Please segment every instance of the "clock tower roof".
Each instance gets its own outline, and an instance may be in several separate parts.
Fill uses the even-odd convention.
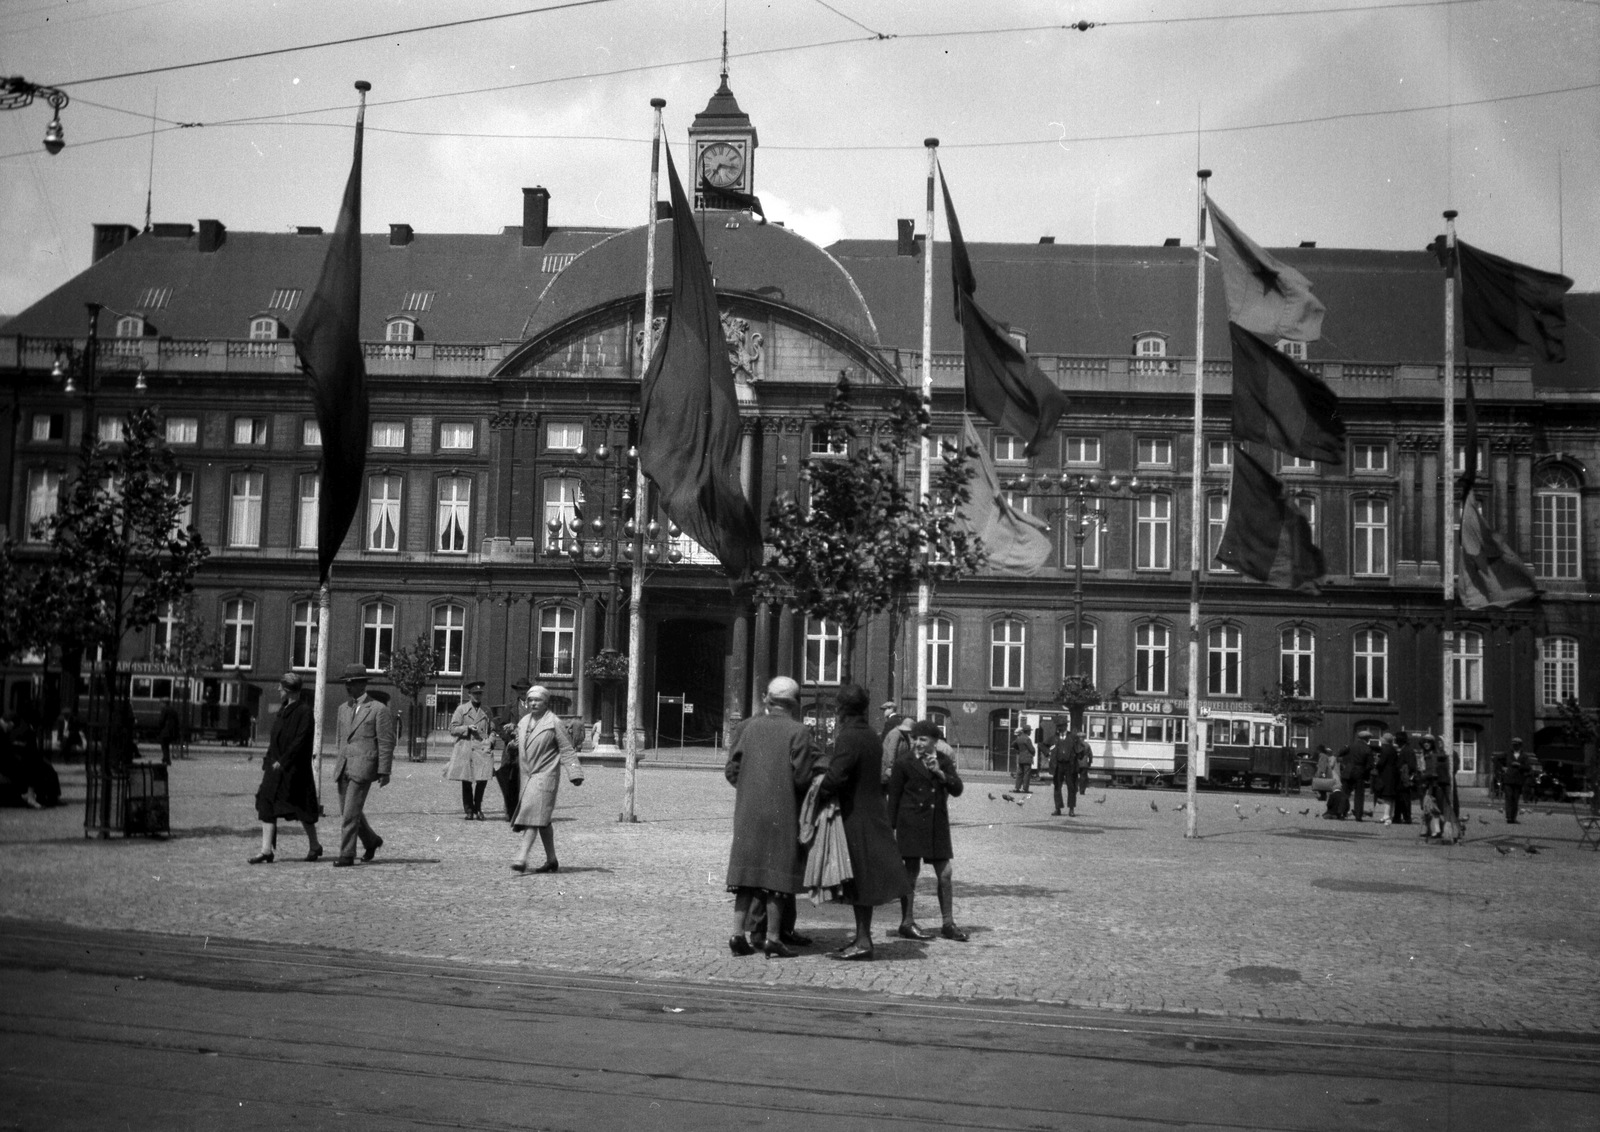
[[[715,131],[749,131],[753,145],[758,143],[755,130],[748,115],[740,108],[724,73],[717,91],[712,95],[704,110],[695,117],[690,128],[692,132]]]

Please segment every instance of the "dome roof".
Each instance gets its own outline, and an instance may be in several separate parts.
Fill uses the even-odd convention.
[[[712,211],[696,213],[718,296],[744,299],[820,322],[870,347],[879,345],[878,330],[864,298],[850,274],[829,252],[781,226],[758,223],[745,213]],[[641,299],[648,227],[642,226],[616,234],[586,250],[548,284],[529,317],[523,338],[531,339],[605,307]],[[654,288],[670,294],[672,283],[672,220],[657,223]]]

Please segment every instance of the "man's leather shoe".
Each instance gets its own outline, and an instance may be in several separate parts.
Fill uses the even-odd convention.
[[[797,957],[797,953],[786,946],[781,942],[774,940],[767,940],[761,949],[767,958],[792,958]]]
[[[275,854],[271,850],[248,858],[247,863],[254,865],[264,863],[273,863],[275,859]]]
[[[969,940],[969,934],[953,924],[944,924],[941,930],[941,936],[945,939],[961,942],[965,942]]]
[[[551,859],[531,871],[535,873],[554,873],[559,871],[559,867],[558,863],[555,859]]]
[[[343,857],[336,859],[333,863],[333,867],[338,868],[354,867],[356,864],[355,858],[348,858]]]
[[[827,954],[830,959],[845,961],[869,961],[873,959],[875,953],[871,947],[863,947],[852,944],[841,949]]]
[[[924,931],[915,924],[901,924],[896,932],[899,936],[906,939],[922,941],[932,940],[934,936],[930,933]]]
[[[811,937],[792,931],[780,932],[779,938],[780,942],[793,947],[808,947],[812,945],[813,941]]]
[[[369,862],[373,860],[377,851],[385,843],[380,836],[375,843],[364,848],[361,860]]]
[[[525,862],[513,862],[510,867],[514,872],[521,873],[526,873],[530,870]]]
[[[756,949],[743,935],[731,936],[728,942],[731,953],[735,956],[747,956],[755,953]]]

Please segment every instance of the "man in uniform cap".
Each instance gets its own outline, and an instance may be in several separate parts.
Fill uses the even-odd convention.
[[[473,679],[464,686],[469,698],[454,710],[447,729],[454,738],[451,760],[445,771],[446,779],[459,782],[466,820],[485,820],[481,807],[487,782],[494,772],[490,747],[491,725],[488,711],[481,705],[485,681]]]
[[[1502,779],[1505,813],[1507,824],[1517,824],[1520,798],[1529,776],[1530,766],[1521,738],[1511,738],[1510,750],[1506,756]]]
[[[392,714],[387,705],[367,694],[368,672],[363,664],[346,665],[343,677],[348,699],[338,709],[337,726],[338,755],[335,772],[341,807],[340,853],[334,864],[335,868],[354,866],[357,839],[363,846],[362,860],[370,862],[383,842],[364,817],[364,805],[371,785],[375,780],[382,789],[390,780],[396,735]]]

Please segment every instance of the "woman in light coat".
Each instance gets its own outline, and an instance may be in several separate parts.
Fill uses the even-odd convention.
[[[522,780],[517,808],[512,824],[513,831],[524,833],[518,856],[511,866],[515,872],[555,873],[559,870],[551,824],[563,764],[573,785],[581,785],[584,777],[582,767],[565,727],[549,706],[549,692],[544,686],[534,685],[528,689],[524,699],[529,711],[518,723],[516,736]],[[545,864],[531,870],[526,866],[536,832],[541,839],[546,857]]]

